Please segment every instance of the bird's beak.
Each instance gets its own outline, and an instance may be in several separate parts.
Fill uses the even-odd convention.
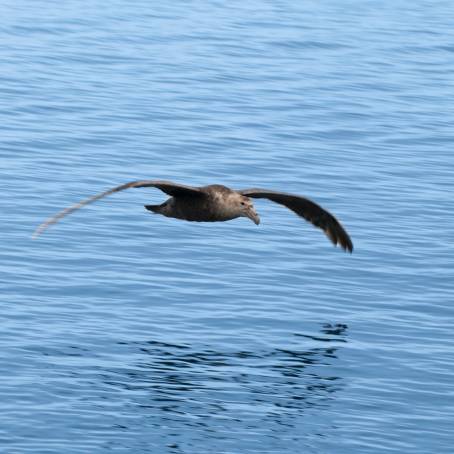
[[[260,223],[260,218],[256,212],[253,208],[251,208],[246,212],[246,216],[250,219],[257,225],[261,224]]]

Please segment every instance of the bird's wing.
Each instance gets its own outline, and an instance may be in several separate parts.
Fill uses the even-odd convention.
[[[113,193],[125,190],[130,188],[153,187],[157,188],[169,195],[177,197],[182,196],[203,196],[204,193],[198,188],[174,183],[173,182],[157,180],[141,180],[139,181],[133,181],[120,185],[91,197],[73,205],[59,212],[54,216],[49,218],[37,227],[32,237],[36,238],[51,225],[54,224],[67,215],[85,206]]]
[[[353,245],[349,236],[337,219],[327,211],[315,203],[308,199],[300,196],[263,189],[252,188],[237,191],[245,196],[255,198],[265,198],[277,203],[285,206],[315,226],[321,228],[328,237],[335,245],[339,244],[345,251],[353,252]]]

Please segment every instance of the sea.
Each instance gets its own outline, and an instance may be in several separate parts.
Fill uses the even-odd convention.
[[[0,453],[5,454],[205,453],[222,454],[449,454],[454,452],[454,9],[453,1],[355,0],[242,0],[103,1],[5,0],[1,1],[0,54]],[[141,179],[160,179],[195,186],[218,183],[237,189],[257,187],[306,196],[334,214],[348,231],[355,247],[352,255],[333,246],[322,232],[280,205],[264,199],[253,201],[262,219],[259,227],[245,217],[224,223],[190,223],[149,213],[142,205],[163,202],[168,197],[155,188],[136,188],[111,195],[72,214],[34,240],[30,237],[40,223],[68,205],[120,184]]]

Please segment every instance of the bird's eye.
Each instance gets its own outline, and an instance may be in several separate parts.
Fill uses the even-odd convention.
[[[240,204],[244,206],[245,204],[245,202],[240,202],[242,203]]]

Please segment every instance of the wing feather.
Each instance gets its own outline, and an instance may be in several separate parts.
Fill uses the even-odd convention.
[[[338,244],[345,250],[349,252],[353,252],[353,245],[349,236],[338,220],[330,213],[314,202],[304,197],[299,196],[286,193],[256,188],[237,191],[243,195],[252,198],[265,198],[281,205],[285,206],[315,226],[323,230],[324,232],[334,245]]]
[[[33,240],[41,234],[51,225],[54,224],[64,217],[81,208],[111,194],[131,188],[154,187],[159,189],[168,195],[176,197],[181,196],[203,196],[203,192],[198,188],[179,184],[168,181],[156,180],[140,180],[126,183],[115,187],[93,196],[64,209],[53,216],[49,218],[37,227],[32,236]]]

